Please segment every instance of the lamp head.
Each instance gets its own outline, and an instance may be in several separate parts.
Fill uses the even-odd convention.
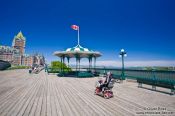
[[[121,52],[124,52],[124,49],[121,49]]]

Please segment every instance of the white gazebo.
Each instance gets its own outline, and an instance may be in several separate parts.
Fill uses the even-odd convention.
[[[58,51],[54,52],[54,55],[60,57],[61,59],[61,63],[65,63],[65,58],[67,59],[68,65],[69,67],[69,62],[70,58],[75,58],[76,60],[76,70],[77,72],[77,68],[79,72],[80,70],[80,62],[82,58],[87,58],[89,62],[89,69],[93,68],[92,67],[92,61],[94,58],[94,69],[96,66],[96,59],[101,56],[101,53],[96,51],[90,50],[87,48],[85,48],[78,44],[78,45],[72,48],[68,48],[64,51]]]
[[[82,47],[79,42],[79,33],[80,29],[79,26],[75,25],[72,25],[71,27],[72,29],[77,31],[78,32],[77,35],[78,33],[77,40],[77,44],[78,42],[77,46],[76,46],[72,48],[68,48],[64,51],[58,51],[54,52],[54,55],[60,57],[61,59],[61,63],[65,63],[65,58],[67,58],[68,64],[69,67],[69,62],[70,58],[75,58],[76,60],[76,72],[78,68],[78,71],[80,71],[80,62],[82,58],[87,58],[89,62],[89,71],[92,67],[92,59],[94,59],[94,69],[96,66],[96,58],[100,57],[101,55],[101,53],[96,51],[90,50],[87,48]]]

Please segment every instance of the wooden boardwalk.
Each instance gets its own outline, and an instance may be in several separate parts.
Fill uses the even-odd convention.
[[[0,71],[0,116],[62,116],[119,116],[146,115],[150,116],[150,112],[161,112],[169,113],[170,116],[175,116],[175,96],[171,96],[164,93],[147,90],[148,89],[137,88],[137,83],[131,82],[123,82],[122,84],[116,83],[113,89],[114,93],[114,97],[110,99],[105,99],[102,97],[95,95],[94,96],[95,82],[99,78],[78,78],[58,77],[55,75],[48,75],[43,71],[38,74],[28,74],[28,70],[11,70],[7,71]],[[163,107],[165,109],[159,109]],[[144,112],[148,112],[147,114]]]

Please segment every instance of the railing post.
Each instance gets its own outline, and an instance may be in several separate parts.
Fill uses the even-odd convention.
[[[125,80],[124,69],[124,55],[122,55],[122,80]]]

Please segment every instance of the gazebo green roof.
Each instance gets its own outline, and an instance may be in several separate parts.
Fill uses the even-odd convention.
[[[78,44],[78,45],[72,48],[68,48],[64,51],[58,51],[54,52],[54,55],[57,56],[62,57],[63,56],[72,58],[75,57],[79,56],[81,58],[96,57],[100,57],[101,55],[101,53],[96,51],[90,50],[87,48],[85,48]]]
[[[94,51],[87,49],[89,48],[83,48],[82,46],[78,45],[72,48],[69,48],[65,51],[68,52],[74,52],[78,51],[87,52],[91,52],[89,51],[93,52]]]

